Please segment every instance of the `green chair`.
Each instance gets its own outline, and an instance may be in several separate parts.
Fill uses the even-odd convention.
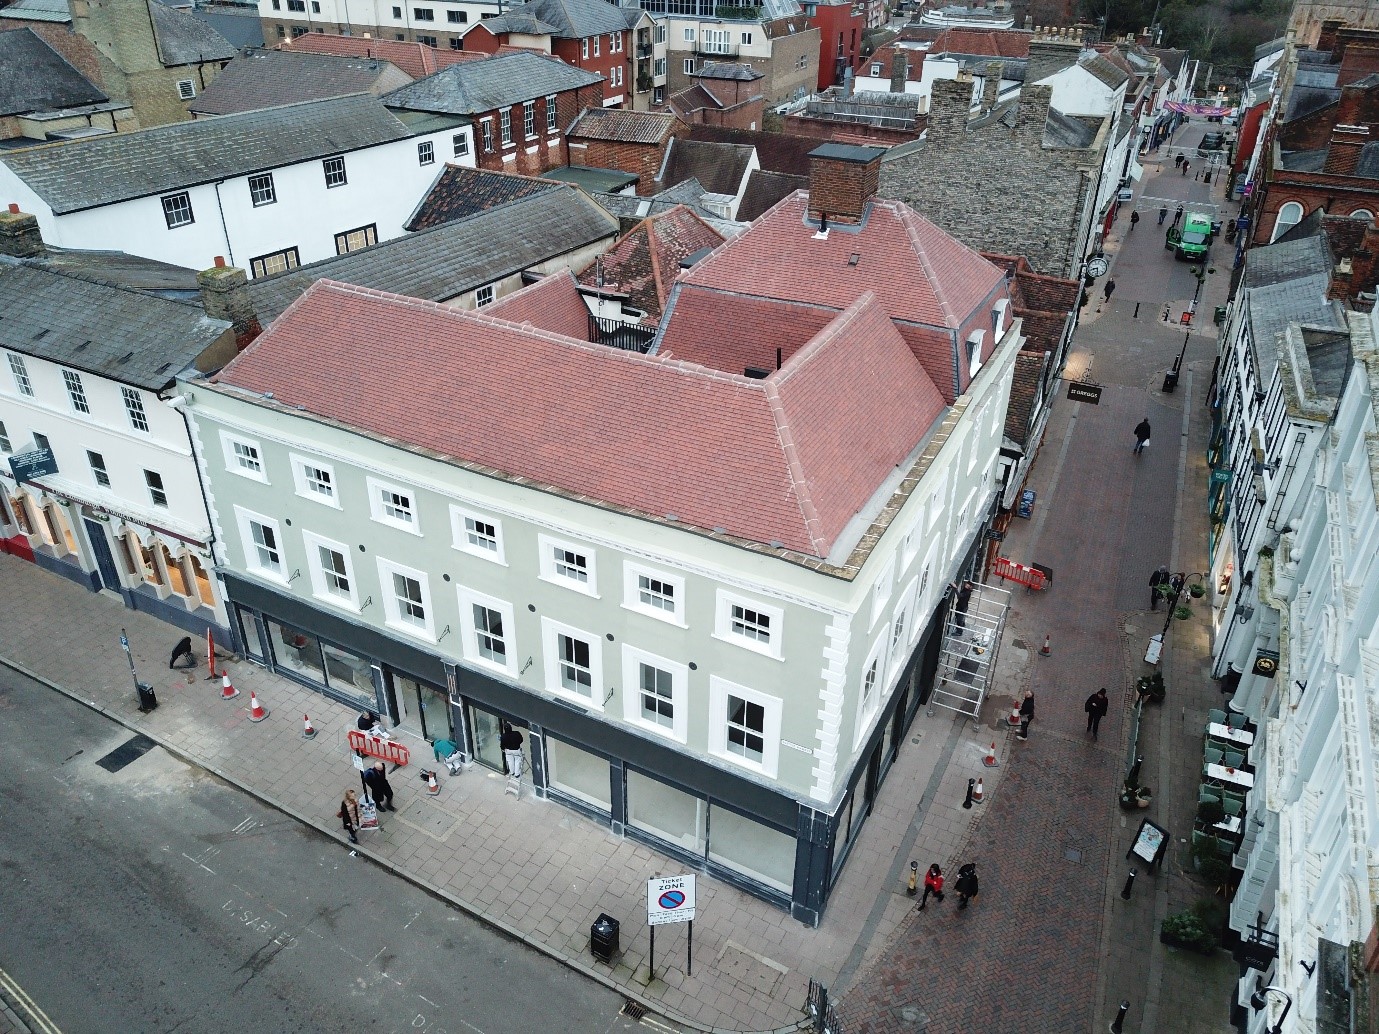
[[[1204,765],[1217,764],[1222,764],[1225,755],[1224,751],[1219,749],[1209,747],[1204,749]]]
[[[1245,715],[1236,713],[1231,713],[1228,717],[1227,723],[1231,729],[1243,730],[1249,722]]]
[[[1241,802],[1231,799],[1222,800],[1223,811],[1227,817],[1240,817],[1243,813],[1243,805]]]
[[[1208,722],[1223,725],[1227,724],[1228,717],[1225,711],[1218,709],[1209,709],[1208,714]]]
[[[1224,802],[1218,788],[1203,783],[1199,788],[1199,805],[1213,803],[1222,805],[1224,811]]]
[[[1224,763],[1228,768],[1242,768],[1245,763],[1245,755],[1237,751],[1223,751]]]
[[[1222,787],[1223,801],[1223,809],[1228,802],[1234,802],[1241,806],[1242,810],[1245,803],[1245,793],[1236,791],[1228,787]]]

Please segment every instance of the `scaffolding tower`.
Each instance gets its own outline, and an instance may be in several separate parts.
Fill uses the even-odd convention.
[[[975,720],[991,684],[1012,593],[996,586],[974,583],[965,615],[957,612],[957,594],[952,594],[945,621],[934,689],[931,698],[933,705],[953,710]]]

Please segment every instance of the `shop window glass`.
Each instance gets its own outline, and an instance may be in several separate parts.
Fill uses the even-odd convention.
[[[320,641],[314,636],[270,618],[266,621],[276,662],[281,667],[318,683],[325,683],[324,663],[322,659]]]
[[[185,562],[191,582],[195,585],[197,599],[207,607],[214,607],[216,598],[213,584],[210,577],[199,559],[195,555],[187,554],[185,558]]]
[[[184,597],[191,597],[193,594],[181,565],[172,558],[166,546],[160,544],[158,548],[173,592]]]
[[[488,767],[500,772],[504,771],[502,754],[500,746],[501,722],[498,716],[480,708],[470,705],[470,722],[474,743],[473,747],[475,758]]]
[[[713,807],[710,816],[709,856],[710,860],[776,889],[787,893],[792,892],[796,849],[795,838],[720,807]]]
[[[324,657],[328,685],[333,689],[359,701],[365,706],[374,706],[376,697],[372,677],[372,665],[368,660],[347,650],[322,642],[320,646]]]
[[[575,799],[594,806],[605,812],[611,812],[609,763],[604,759],[551,737],[546,737],[549,787]]]
[[[627,792],[628,824],[670,844],[699,856],[703,855],[706,845],[706,831],[707,801],[678,790],[648,776],[629,770],[627,774]]]
[[[239,634],[247,656],[261,662],[265,661],[262,650],[262,646],[253,612],[236,605],[235,612],[239,622]],[[230,644],[221,644],[217,639],[217,651],[228,650]]]

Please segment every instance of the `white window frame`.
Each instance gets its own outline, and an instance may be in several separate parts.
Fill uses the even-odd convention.
[[[601,36],[595,35],[593,38],[593,54],[595,58],[601,56]]]
[[[451,504],[449,508],[450,512],[452,532],[452,548],[502,566],[506,566],[503,530],[501,520],[462,506]],[[466,525],[466,521],[481,522],[492,527],[494,531],[495,548],[491,549],[470,541],[470,532]]]
[[[540,534],[538,540],[540,555],[540,580],[565,587],[593,598],[599,598],[597,583],[596,554],[593,546]],[[562,574],[557,571],[556,549],[571,551],[585,560],[584,571],[587,579],[582,581],[577,578]]]
[[[696,27],[691,26],[683,28],[684,42],[694,42],[696,39]]]
[[[241,543],[247,571],[282,585],[288,585],[286,554],[284,542],[279,522],[271,517],[234,505],[234,511],[241,538]],[[258,524],[272,531],[278,555],[278,569],[265,566],[260,562],[259,553],[251,529],[252,522]]]
[[[126,415],[132,430],[141,433],[151,433],[151,426],[148,419],[148,415],[140,390],[127,386],[121,386],[121,393]]]
[[[685,577],[628,560],[623,563],[624,583],[624,597],[622,606],[627,609],[682,628],[688,628],[685,618]],[[670,611],[645,602],[641,599],[641,589],[639,579],[646,576],[671,587],[673,607]]]
[[[887,678],[889,684],[898,674],[898,669],[909,655],[908,648],[913,637],[914,618],[919,612],[916,607],[919,578],[914,578],[904,588],[899,595],[887,633],[889,637],[887,650],[889,659]],[[905,622],[900,626],[901,636],[898,642],[895,633],[899,622]]]
[[[461,585],[457,587],[458,604],[460,609],[461,641],[464,658],[470,663],[489,670],[501,673],[515,680],[518,678],[514,609],[511,603],[479,592]],[[479,651],[478,630],[474,621],[473,608],[477,605],[498,612],[503,623],[503,643],[507,660],[505,664],[500,664],[485,656]]]
[[[984,364],[982,353],[986,334],[986,330],[977,330],[969,334],[966,340],[968,352],[969,379],[974,379]]]
[[[247,181],[252,207],[261,207],[277,203],[275,183],[271,172],[249,175]]]
[[[419,166],[426,166],[435,163],[435,153],[434,142],[429,140],[424,140],[417,143],[417,153]]]
[[[220,435],[226,471],[265,484],[269,484],[262,447],[258,441],[221,430]],[[257,470],[245,464],[244,460],[236,450],[236,445],[255,453],[252,462],[257,464]]]
[[[739,767],[775,778],[778,768],[783,700],[715,676],[710,676],[709,699],[710,715],[708,749],[712,755]],[[727,742],[728,725],[727,716],[728,700],[731,695],[764,707],[762,762],[756,762],[738,753],[728,750]]]
[[[339,483],[333,466],[322,461],[290,452],[289,457],[293,474],[295,491],[298,496],[335,509],[342,509],[338,496]],[[313,470],[328,474],[331,491],[329,495],[322,494],[311,487],[312,479],[309,472]]]
[[[888,625],[874,642],[861,669],[861,676],[858,683],[858,696],[853,747],[854,751],[860,746],[874,717],[880,708],[880,700],[888,679],[887,648],[893,629]],[[866,684],[868,676],[874,670],[875,674],[869,697]]]
[[[683,60],[683,70],[684,74],[691,74],[696,71],[694,58],[690,57]]]
[[[506,147],[513,144],[511,125],[511,108],[505,108],[499,111],[499,135],[502,146]]]
[[[354,570],[349,546],[303,529],[302,534],[314,596],[321,601],[358,613],[359,609],[358,592],[358,581]],[[345,569],[344,576],[348,583],[349,590],[347,595],[342,595],[330,587],[325,570],[321,562],[320,550],[323,546],[343,556]]]
[[[742,31],[740,34],[740,45],[745,45],[750,46],[753,42],[753,33],[749,31]]]
[[[543,617],[542,622],[542,636],[545,682],[547,690],[557,696],[601,712],[604,708],[604,697],[602,665],[602,640],[599,635]],[[563,635],[588,643],[590,650],[591,697],[586,697],[566,689],[561,683],[560,666],[561,661],[557,637]]]
[[[435,643],[435,610],[429,590],[429,579],[427,573],[379,556],[376,560],[380,582],[380,593],[382,597],[386,624],[393,629]],[[420,604],[424,613],[424,621],[421,625],[402,616],[393,581],[394,574],[417,580],[421,594]]]
[[[420,524],[419,503],[416,490],[368,476],[366,480],[369,494],[371,517],[375,522],[414,534],[420,537],[422,533]],[[386,513],[385,503],[382,497],[384,492],[395,493],[405,496],[409,502],[410,521],[403,520]]]
[[[8,362],[15,388],[19,395],[26,397],[34,397],[35,394],[24,357],[12,352],[7,352]]]
[[[70,407],[73,413],[80,416],[91,416],[90,404],[79,371],[63,368],[62,373]]]
[[[718,587],[716,591],[714,638],[721,640],[778,660],[783,660],[782,648],[784,611],[780,606],[771,605]],[[770,617],[769,641],[764,643],[757,639],[732,631],[732,608],[736,605]]]
[[[546,130],[549,135],[558,132],[558,106],[556,94],[551,94],[546,96],[545,102],[546,108]]]
[[[684,664],[624,643],[622,652],[624,712],[624,718],[630,724],[681,743],[687,742],[688,696],[688,667]],[[640,684],[640,667],[644,663],[671,675],[671,725],[667,726],[647,719],[642,715],[642,692]]]
[[[894,586],[896,561],[893,556],[885,562],[872,588],[872,611],[869,624],[869,630],[874,627],[884,614]]]
[[[478,308],[491,304],[495,299],[496,292],[494,284],[487,284],[475,290],[475,307]]]

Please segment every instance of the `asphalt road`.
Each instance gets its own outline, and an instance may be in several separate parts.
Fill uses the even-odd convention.
[[[41,1018],[27,1017],[30,1028],[43,1031],[42,1013],[64,1034],[172,1031],[263,1034],[368,1030],[420,1034],[512,1034],[519,1031],[631,1032],[639,1024],[618,1014],[622,998],[497,933],[155,746],[115,773],[96,763],[132,738],[130,731],[0,666],[0,944],[0,990],[30,998]]]

